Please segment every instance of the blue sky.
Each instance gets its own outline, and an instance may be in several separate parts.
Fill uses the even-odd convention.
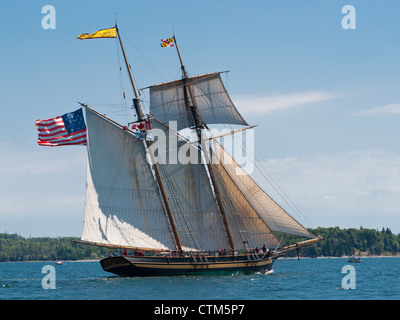
[[[400,25],[398,17],[399,1],[347,0],[261,1],[114,1],[38,1],[19,0],[0,2],[2,28],[0,105],[2,110],[0,144],[0,232],[18,233],[25,236],[79,236],[82,231],[86,174],[84,147],[45,148],[37,146],[36,119],[54,117],[79,108],[77,101],[85,102],[123,122],[132,114],[117,105],[129,107],[132,94],[125,73],[118,70],[122,59],[115,39],[77,40],[77,35],[113,26],[116,15],[130,64],[139,88],[179,78],[180,70],[175,50],[160,47],[159,40],[171,36],[174,29],[187,70],[193,75],[218,71],[231,70],[223,79],[236,106],[250,124],[257,124],[255,135],[259,164],[275,177],[311,223],[310,227],[327,226],[379,228],[388,227],[400,234],[400,82]],[[346,5],[353,5],[356,11],[356,30],[342,29],[342,8]],[[42,8],[51,4],[56,10],[56,29],[42,29]],[[128,95],[127,100],[121,99],[123,90]]]

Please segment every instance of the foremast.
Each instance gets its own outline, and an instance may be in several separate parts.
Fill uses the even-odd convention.
[[[183,77],[183,85],[185,100],[185,104],[187,108],[189,108],[194,121],[195,129],[198,139],[198,144],[201,145],[206,162],[206,164],[210,177],[213,187],[218,207],[220,212],[224,227],[231,251],[233,252],[235,248],[233,239],[227,219],[226,214],[215,177],[215,175],[210,160],[205,143],[205,139],[203,139],[203,129],[208,126],[203,122],[198,110],[194,96],[190,85],[185,67],[183,63],[181,55],[178,46],[175,35],[174,34],[173,38],[181,66],[182,73]],[[190,103],[187,98],[187,94],[186,90],[189,91]]]
[[[154,156],[150,141],[144,140],[148,151],[151,158],[152,164],[157,182],[158,187],[162,197],[164,205],[172,231],[176,245],[177,249],[181,252],[183,251],[181,243],[174,220],[169,203],[164,186],[162,181],[157,163]],[[117,24],[115,27],[117,32],[118,38],[124,58],[127,70],[135,97],[133,100],[133,106],[135,110],[138,117],[138,121],[144,121],[144,115],[136,87],[134,83],[131,71],[124,49],[122,42]]]

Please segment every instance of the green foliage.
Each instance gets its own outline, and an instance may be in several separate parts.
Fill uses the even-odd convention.
[[[380,231],[372,229],[365,229],[361,227],[358,229],[353,228],[347,229],[340,229],[339,227],[309,229],[315,236],[322,236],[324,240],[320,241],[315,245],[301,252],[301,256],[313,257],[328,256],[338,257],[345,256],[358,255],[362,253],[366,255],[395,255],[400,253],[400,235],[394,235],[389,228],[384,228]],[[305,240],[304,238],[279,234],[278,236],[284,245],[288,245],[297,242]]]
[[[380,231],[372,229],[365,229],[361,227],[357,229],[352,228],[348,229],[341,229],[338,227],[324,228],[309,229],[315,236],[321,236],[325,239],[304,250],[300,249],[300,256],[307,257],[334,256],[335,257],[355,255],[362,253],[369,255],[393,255],[400,254],[400,235],[393,235],[390,229],[384,228]],[[34,238],[25,238],[15,234],[0,233],[0,262],[13,261],[37,261],[74,260],[97,259],[108,256],[109,252],[108,249],[99,247],[81,244],[72,241],[80,238],[72,237],[66,237],[52,238],[48,237]],[[279,233],[275,233],[284,245],[289,245],[306,239],[302,237]],[[295,256],[296,252],[291,253]]]
[[[0,233],[0,262],[13,261],[35,261],[74,260],[95,259],[99,259],[108,255],[108,249],[75,243],[71,240],[77,240],[80,238],[68,237],[52,238],[48,237],[36,238],[25,238],[15,234]]]

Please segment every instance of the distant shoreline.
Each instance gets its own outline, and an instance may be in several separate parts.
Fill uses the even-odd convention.
[[[347,259],[351,257],[352,256],[345,256],[339,257],[333,256],[325,257],[327,256],[314,257],[300,256],[300,260],[309,259]],[[28,262],[41,263],[51,263],[55,264],[56,260],[34,260],[30,261],[26,260],[27,261],[1,261],[0,263],[24,263]],[[360,257],[361,259],[384,258],[400,258],[400,254],[395,254],[397,255],[380,255],[372,256],[374,255],[366,256],[356,256],[357,258]],[[64,263],[86,262],[98,262],[102,259],[91,259],[69,260],[63,260],[59,259]],[[284,260],[298,260],[298,258],[296,257],[289,257],[281,256],[277,259]]]
[[[321,236],[323,240],[307,248],[299,249],[299,256],[302,258],[346,258],[353,256],[364,258],[400,257],[400,235],[395,235],[387,228],[382,228],[382,231],[362,228],[358,229],[341,229],[338,227],[322,228],[321,227],[314,229],[309,229],[309,231],[317,236]],[[17,234],[0,233],[0,262],[55,261],[59,260],[67,262],[88,261],[98,261],[105,257],[109,256],[110,252],[108,248],[95,246],[89,246],[74,242],[79,237],[65,237],[53,238],[49,237],[33,238],[25,238]],[[306,240],[302,237],[277,233],[275,234],[280,241],[281,246],[297,243]],[[297,259],[297,252],[293,252],[288,256],[283,256],[280,258],[292,258]],[[129,254],[134,253],[129,250]]]

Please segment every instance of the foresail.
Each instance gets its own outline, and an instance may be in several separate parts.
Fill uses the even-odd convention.
[[[240,195],[236,198],[232,192],[231,192],[235,202],[239,204],[242,195],[251,206],[251,207],[271,230],[313,238],[311,237],[316,237],[300,224],[284,210],[258,186],[258,185],[234,160],[217,141],[214,141],[215,151],[217,159],[219,159],[220,163],[221,164],[215,165],[228,186],[232,183],[236,186],[231,186],[231,190],[235,188],[240,191]]]
[[[155,120],[152,120],[152,131],[155,141],[152,146],[174,219],[179,237],[184,250],[188,251],[205,250],[215,250],[219,248],[229,248],[228,244],[218,208],[211,188],[209,179],[205,167],[202,163],[201,158],[201,153],[194,144],[190,144],[183,140],[179,140],[176,134],[165,126]]]
[[[143,141],[139,139],[87,108],[86,113],[87,131],[88,135],[87,182],[85,215],[82,241],[114,245],[161,250],[176,250],[167,218],[162,206],[162,201],[152,174],[151,169],[146,159],[146,153],[143,145]]]
[[[213,74],[205,75],[189,78],[188,82],[191,88],[196,103],[197,109],[204,123],[209,124],[223,123],[228,124],[247,125],[246,121],[242,117],[232,102],[224,86],[219,72]],[[168,125],[170,121],[177,121],[177,129],[180,130],[184,128],[194,126],[193,117],[188,106],[188,94],[185,90],[184,80],[179,80],[150,87],[150,111],[155,118]]]

